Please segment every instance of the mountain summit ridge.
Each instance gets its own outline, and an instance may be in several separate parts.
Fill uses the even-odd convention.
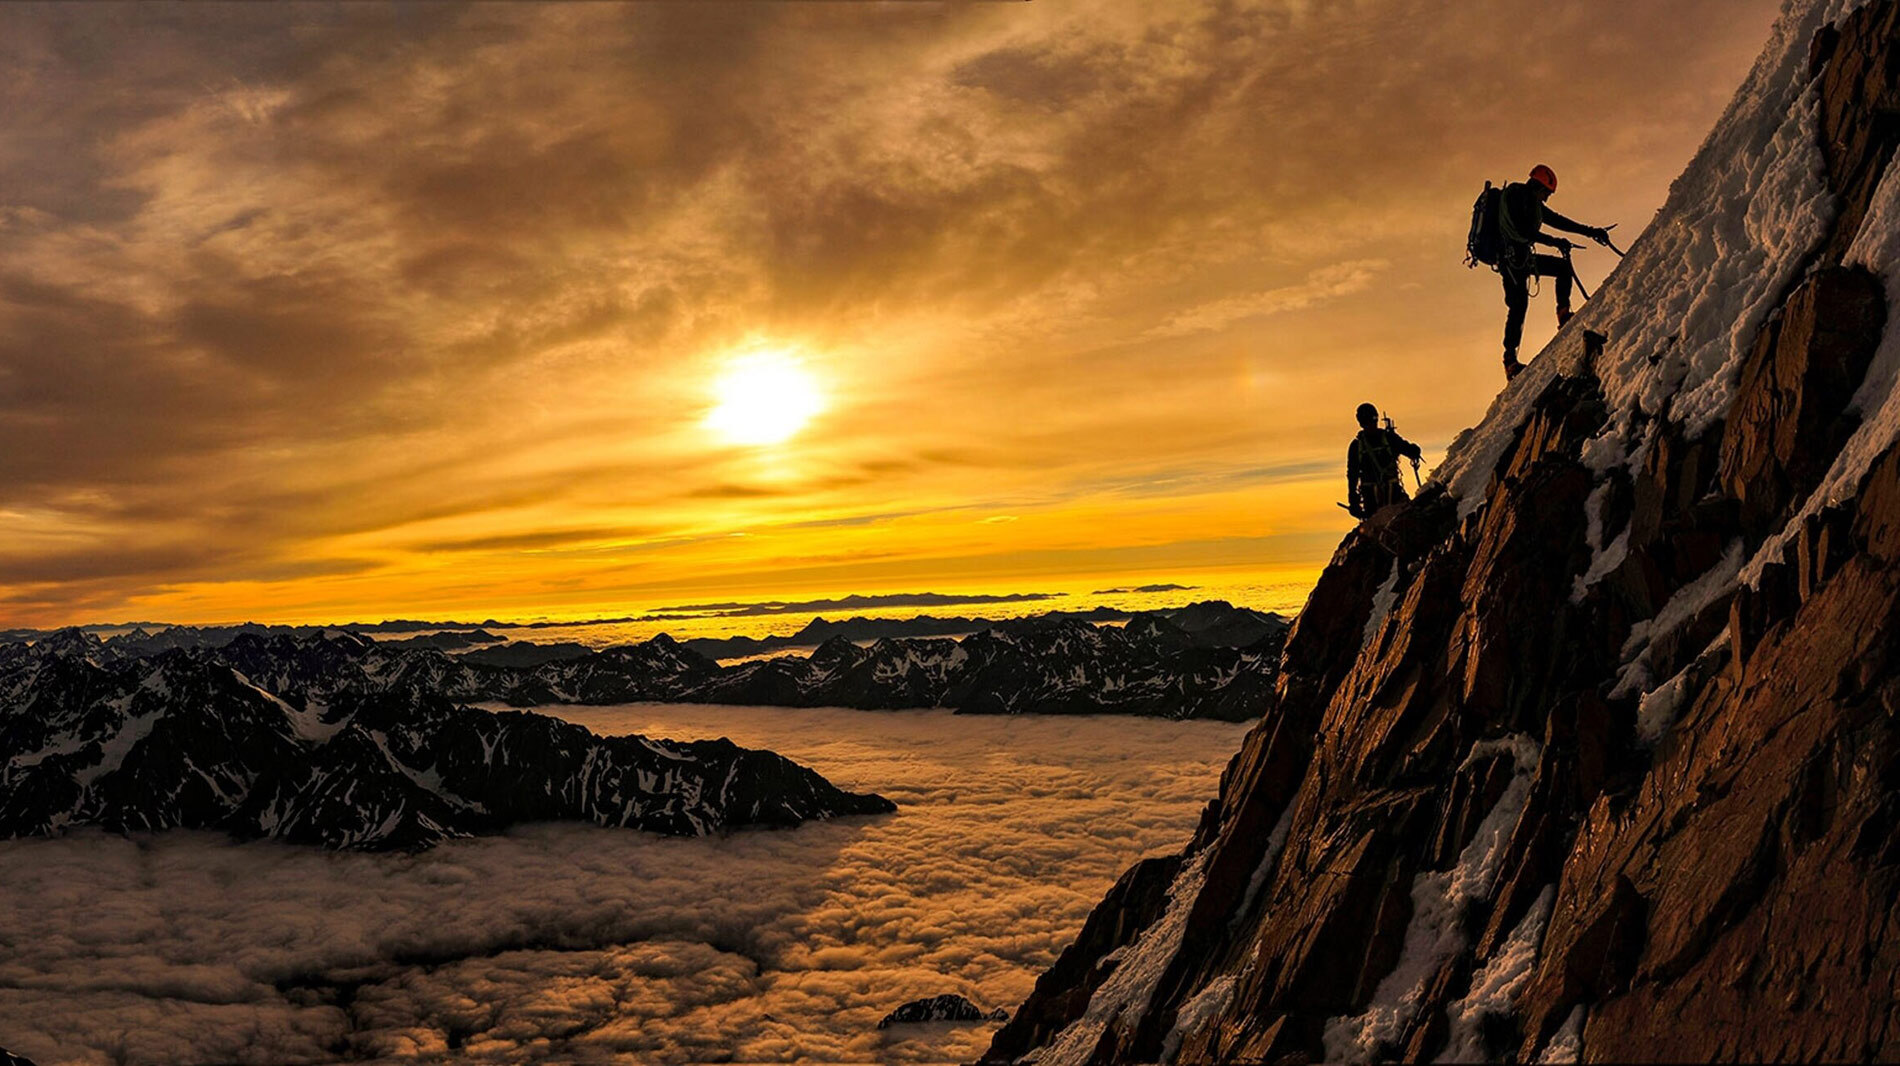
[[[1595,299],[1459,441],[1419,500],[1346,536],[1289,633],[1272,693],[1183,853],[1132,868],[994,1041],[984,1061],[1067,1064],[1364,1061],[1894,1060],[1900,1053],[1894,1009],[1900,947],[1900,328],[1900,178],[1890,169],[1900,125],[1900,3],[1791,3],[1756,67],[1651,226]]]

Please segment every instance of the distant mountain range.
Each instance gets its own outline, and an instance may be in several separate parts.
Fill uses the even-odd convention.
[[[1234,606],[1223,601],[1204,601],[1177,608],[1132,613],[1104,606],[1082,611],[1052,611],[1033,616],[999,620],[978,618],[918,616],[907,620],[858,617],[834,621],[818,617],[792,635],[764,637],[697,638],[682,642],[694,650],[715,659],[747,657],[793,648],[812,648],[838,636],[858,643],[886,638],[962,636],[993,629],[1009,633],[1028,633],[1054,622],[1121,623],[1153,618],[1167,622],[1183,632],[1192,645],[1207,647],[1245,647],[1284,633],[1288,622],[1277,615]]]
[[[966,713],[1107,713],[1245,720],[1271,688],[1287,626],[1276,617],[1212,603],[1134,616],[1122,627],[1055,615],[988,625],[965,637],[881,636],[865,647],[846,635],[884,627],[965,627],[978,619],[813,621],[799,636],[828,634],[809,656],[788,655],[727,665],[669,637],[547,660],[549,648],[520,644],[452,656],[433,640],[381,642],[337,629],[289,633],[235,626],[201,642],[202,630],[135,631],[107,640],[74,628],[0,644],[0,837],[50,835],[78,825],[126,831],[197,828],[339,848],[412,850],[533,820],[576,820],[683,835],[894,810],[882,797],[845,792],[787,759],[720,740],[683,743],[635,736],[605,737],[547,715],[473,708],[468,702],[499,701],[519,706],[657,701],[894,709],[944,706]],[[450,644],[481,643],[483,634],[457,634]],[[483,655],[516,655],[517,663],[479,661]]]
[[[1287,623],[1276,617],[1214,601],[1178,609],[1137,614],[1123,626],[1099,625],[1068,612],[996,623],[965,619],[815,621],[784,641],[821,640],[810,656],[784,656],[723,666],[696,646],[662,636],[640,643],[596,651],[522,644],[480,649],[460,656],[411,642],[379,642],[340,630],[298,636],[244,632],[225,642],[187,649],[202,661],[226,664],[292,705],[333,702],[346,695],[413,688],[457,701],[502,701],[517,706],[653,701],[888,709],[945,706],[967,713],[1120,713],[1171,717],[1243,720],[1271,684]],[[133,632],[104,641],[80,630],[62,630],[31,643],[0,644],[0,662],[62,654],[101,663],[134,661],[176,650],[191,634]],[[866,635],[907,629],[966,631],[978,630],[963,638],[878,635],[868,647],[856,643]]]
[[[811,649],[834,636],[864,642],[890,637],[963,636],[992,628],[1019,631],[1057,620],[1121,624],[1149,616],[1171,621],[1201,646],[1245,647],[1286,629],[1288,620],[1276,614],[1256,611],[1216,600],[1138,613],[1105,607],[1004,619],[920,616],[904,619],[856,616],[834,621],[817,615],[795,633],[758,637],[693,638],[681,642],[712,659],[742,658],[794,649]],[[652,616],[597,619],[571,623],[547,622],[524,623],[403,620],[325,626],[248,624],[201,626],[131,623],[126,633],[100,639],[115,657],[142,656],[173,648],[219,647],[245,635],[307,637],[335,631],[374,635],[415,632],[419,635],[384,643],[456,651],[479,648],[481,660],[502,665],[528,665],[553,658],[578,658],[591,647],[578,643],[535,645],[510,655],[510,649],[522,649],[522,642],[494,648],[506,639],[490,630],[570,627],[658,620]],[[0,629],[0,643],[40,641],[60,634],[65,639],[81,639],[94,626],[56,630]],[[1138,589],[1105,590],[1111,592],[1183,590],[1187,586],[1145,586]]]
[[[413,850],[531,820],[576,820],[678,835],[702,835],[740,826],[790,826],[812,818],[891,812],[889,800],[840,791],[816,773],[770,752],[745,749],[723,740],[682,743],[635,736],[605,737],[547,715],[479,710],[453,703],[427,668],[440,651],[379,651],[361,636],[261,638],[247,634],[219,650],[167,650],[151,657],[100,662],[66,639],[7,646],[0,678],[0,837],[49,835],[82,824],[123,831],[198,828],[340,848]]]

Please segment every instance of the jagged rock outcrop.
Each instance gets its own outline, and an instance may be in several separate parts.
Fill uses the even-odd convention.
[[[701,835],[741,826],[792,826],[809,819],[895,810],[882,797],[841,792],[817,774],[770,752],[740,748],[726,740],[677,742],[634,736],[602,737],[559,719],[518,712],[495,713],[456,705],[435,692],[410,686],[342,693],[323,703],[304,690],[294,706],[227,664],[172,650],[154,658],[103,665],[65,654],[46,655],[0,675],[0,837],[39,836],[89,824],[119,831],[199,828],[349,849],[421,849],[446,839],[496,831],[520,821],[573,820],[680,835]],[[288,671],[268,680],[296,687],[300,679]],[[305,648],[316,657],[335,649]]]
[[[986,1060],[1068,1064],[1127,1062],[1893,1060],[1900,1051],[1900,541],[1900,336],[1889,309],[1900,278],[1900,188],[1888,166],[1900,137],[1900,2],[1792,5],[1748,82],[1652,226],[1595,300],[1453,449],[1420,500],[1347,536],[1294,625],[1271,696],[1165,886],[1134,896],[1119,885],[993,1043]]]
[[[942,1022],[989,1021],[1004,1021],[1008,1013],[1000,1008],[987,1013],[963,996],[954,994],[944,994],[908,1002],[888,1014],[878,1022],[877,1028],[881,1030],[897,1025]]]

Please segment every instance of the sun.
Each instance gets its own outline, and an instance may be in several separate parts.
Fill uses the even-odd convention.
[[[716,402],[706,417],[705,426],[731,443],[750,445],[780,444],[798,432],[823,408],[823,398],[815,379],[794,356],[780,351],[757,351],[734,357],[712,386]]]

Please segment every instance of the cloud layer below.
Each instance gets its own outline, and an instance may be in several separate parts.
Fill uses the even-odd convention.
[[[966,1062],[986,1047],[991,1024],[875,1030],[882,1015],[909,999],[956,991],[985,1006],[1015,1006],[1128,862],[1184,841],[1245,727],[1231,724],[1052,718],[958,718],[943,712],[885,713],[640,705],[556,710],[598,731],[728,737],[809,763],[843,788],[873,788],[900,803],[896,816],[685,841],[578,827],[532,827],[504,837],[454,843],[414,857],[335,853],[178,833],[129,840],[99,836],[0,844],[0,1031],[8,1048],[44,1062],[275,1063],[433,1060],[456,1054],[495,1063],[643,1061]]]

